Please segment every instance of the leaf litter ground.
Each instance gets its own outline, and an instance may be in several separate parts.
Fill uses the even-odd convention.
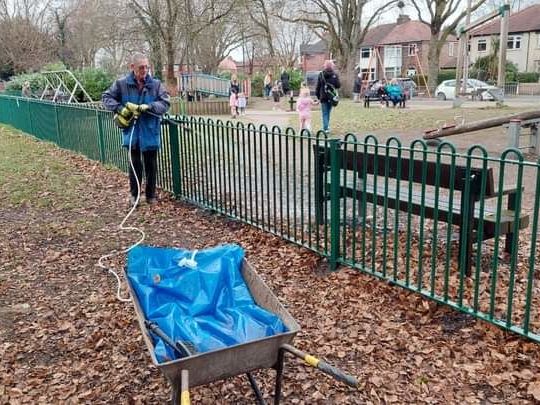
[[[166,403],[170,394],[166,379],[153,367],[140,333],[132,305],[116,301],[114,279],[95,265],[101,255],[131,244],[137,235],[116,232],[116,227],[127,211],[125,174],[0,127],[0,144],[8,153],[0,167],[0,254],[0,403]],[[158,207],[141,206],[132,222],[147,231],[147,245],[178,246],[193,249],[233,242],[244,246],[249,261],[303,327],[294,344],[359,377],[361,384],[358,390],[350,389],[291,359],[286,362],[283,403],[297,404],[330,403],[534,403],[540,399],[540,346],[348,268],[326,276],[316,272],[322,261],[317,255],[252,227],[163,196]],[[194,404],[252,404],[255,400],[246,377],[240,376],[190,390]],[[272,369],[255,373],[268,400],[272,392],[274,376]],[[121,257],[113,263],[119,270],[124,265]]]

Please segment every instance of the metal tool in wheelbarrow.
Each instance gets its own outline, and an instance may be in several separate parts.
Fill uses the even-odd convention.
[[[237,245],[225,245],[199,251],[196,258],[194,253],[181,249],[140,246],[129,253],[128,259],[127,278],[141,329],[153,361],[172,384],[174,404],[181,398],[186,401],[189,396],[188,388],[246,373],[259,404],[264,403],[261,393],[251,371],[266,368],[275,368],[276,376],[274,403],[280,402],[285,353],[290,353],[303,360],[308,364],[353,387],[357,387],[357,380],[325,362],[305,353],[290,344],[300,327],[245,259],[243,250]],[[197,263],[196,267],[185,266],[187,257]]]

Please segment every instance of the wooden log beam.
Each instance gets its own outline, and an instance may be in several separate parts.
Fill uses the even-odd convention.
[[[536,110],[532,111],[528,111],[499,117],[491,118],[467,123],[460,125],[425,130],[423,137],[425,139],[433,139],[448,136],[471,132],[494,127],[509,123],[512,119],[527,120],[540,118],[540,110]]]

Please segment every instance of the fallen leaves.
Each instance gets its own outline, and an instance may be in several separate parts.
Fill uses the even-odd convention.
[[[362,388],[354,391],[288,356],[285,367],[283,402],[296,404],[469,403],[487,402],[498,403],[540,401],[540,384],[537,379],[540,361],[540,346],[515,337],[509,337],[495,328],[482,327],[483,335],[474,334],[477,327],[485,324],[429,302],[413,294],[378,281],[349,268],[325,276],[315,275],[315,269],[322,263],[319,256],[252,227],[164,197],[163,201],[154,212],[142,205],[133,220],[147,231],[146,244],[200,248],[226,242],[236,242],[245,247],[249,260],[303,328],[295,340],[295,345],[358,377]],[[28,197],[23,208],[0,196],[0,217],[6,219],[0,243],[1,263],[0,288],[0,403],[164,403],[169,400],[170,390],[166,380],[152,365],[131,306],[116,301],[114,278],[94,267],[99,255],[133,243],[133,234],[117,232],[117,225],[126,211],[124,191],[128,181],[121,173],[106,170],[81,157],[53,149],[50,157],[75,167],[84,189],[75,189],[77,204],[45,209]],[[194,404],[246,404],[254,402],[254,396],[244,375],[191,389]],[[272,398],[275,373],[271,369],[254,373],[268,401]],[[110,261],[121,273],[123,257]],[[43,198],[56,198],[50,193]]]

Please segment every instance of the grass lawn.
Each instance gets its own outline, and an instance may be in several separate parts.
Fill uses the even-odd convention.
[[[342,134],[349,133],[364,134],[368,132],[381,130],[408,131],[415,130],[420,133],[429,128],[436,128],[439,121],[454,122],[455,117],[460,116],[465,117],[466,122],[515,113],[526,110],[522,108],[512,108],[508,107],[498,108],[490,105],[480,108],[459,108],[455,109],[449,108],[424,109],[416,108],[397,109],[391,108],[380,108],[376,102],[370,109],[364,108],[362,103],[354,103],[350,100],[342,100],[338,106],[332,110],[330,124],[331,131],[335,134]],[[322,127],[320,110],[315,109],[312,116],[312,127],[315,131]],[[297,128],[298,124],[297,116],[290,118],[289,123],[293,128]]]
[[[30,201],[39,207],[49,207],[53,205],[68,206],[76,202],[76,188],[82,183],[82,178],[73,172],[73,168],[54,157],[58,149],[50,143],[37,141],[27,135],[24,135],[17,130],[6,126],[0,126],[0,150],[2,150],[2,159],[0,159],[0,194],[6,199],[8,204],[15,206],[22,205]]]

